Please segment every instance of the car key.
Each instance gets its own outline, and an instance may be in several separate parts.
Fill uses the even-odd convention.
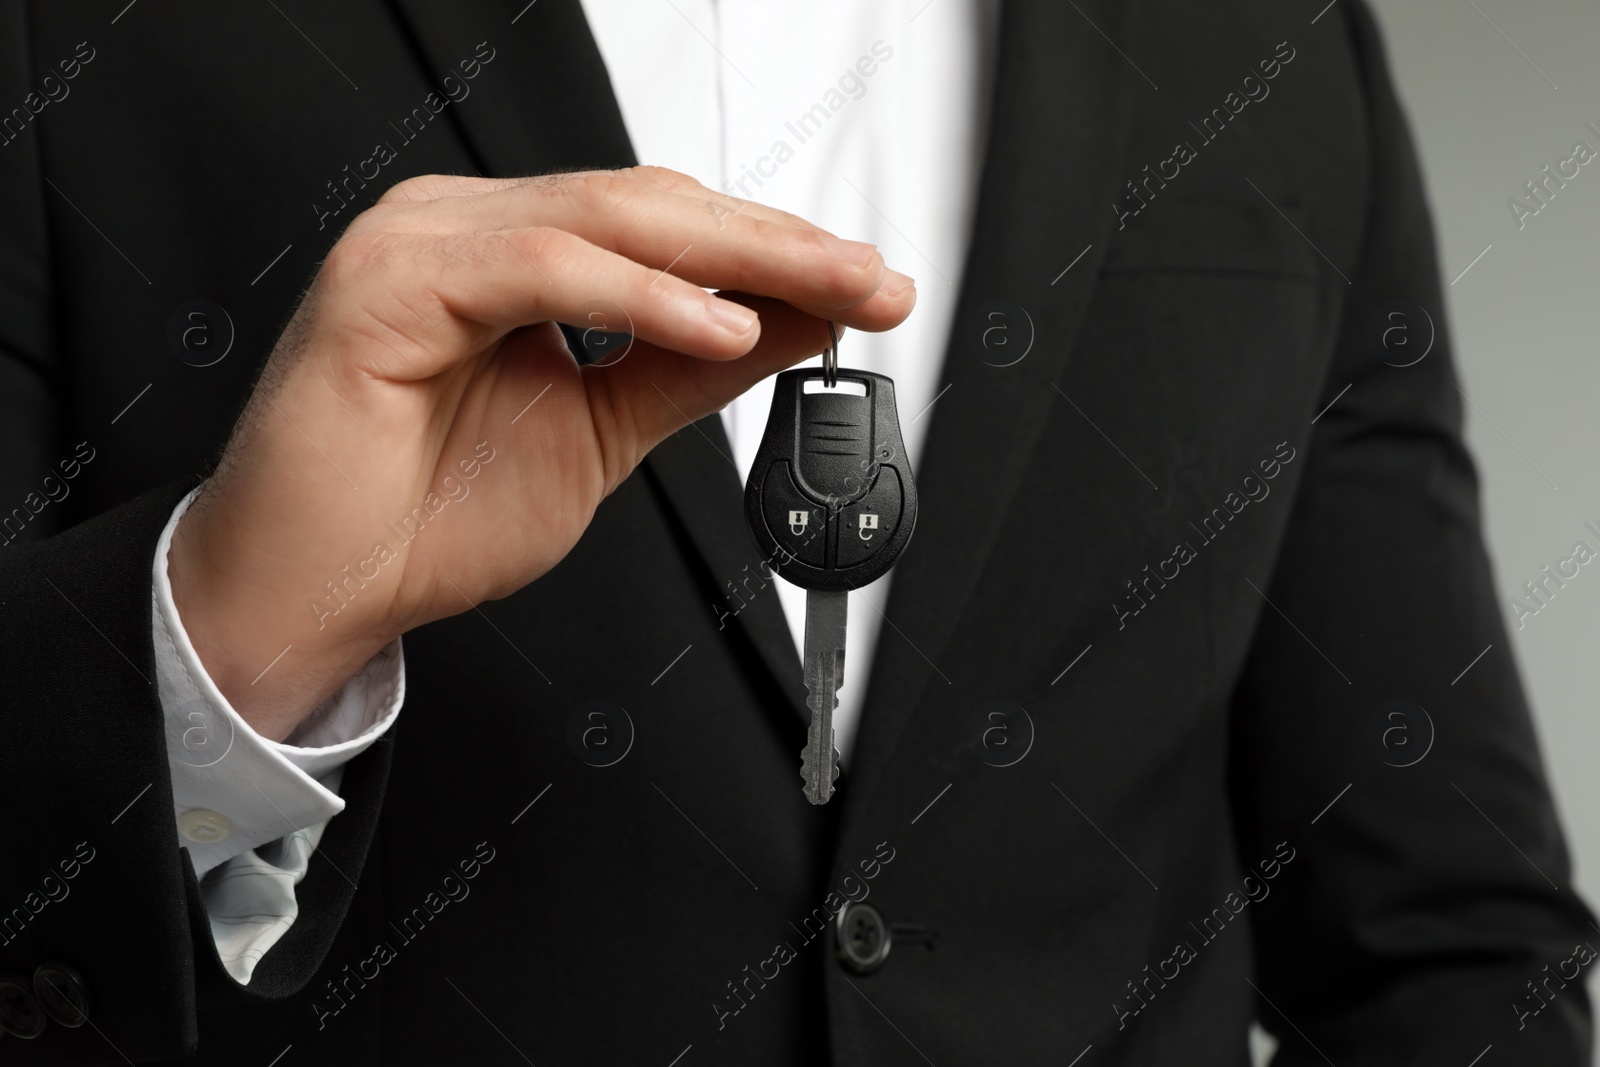
[[[821,369],[795,369],[777,375],[771,413],[745,489],[746,519],[759,546],[781,577],[807,590],[803,672],[811,717],[801,770],[806,798],[815,805],[829,801],[838,775],[833,719],[844,668],[848,591],[869,584],[891,567],[911,537],[917,515],[917,495],[901,434],[892,380],[882,374],[837,368],[837,334]]]

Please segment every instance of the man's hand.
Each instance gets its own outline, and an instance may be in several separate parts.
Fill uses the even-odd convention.
[[[826,319],[866,331],[893,328],[909,314],[916,296],[910,279],[887,269],[874,247],[838,239],[792,215],[719,194],[676,172],[650,167],[513,180],[428,176],[402,182],[356,219],[332,250],[278,344],[210,482],[179,525],[168,562],[177,605],[201,659],[223,693],[262,736],[281,740],[388,642],[413,627],[510,594],[548,571],[573,548],[599,504],[663,437],[721,408],[754,383],[827,347]],[[584,324],[599,302],[622,308],[636,340],[619,362],[580,368],[554,323]]]

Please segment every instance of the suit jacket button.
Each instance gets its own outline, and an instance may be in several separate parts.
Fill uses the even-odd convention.
[[[59,962],[47,962],[36,969],[33,979],[34,991],[38,1001],[50,1018],[64,1027],[75,1028],[82,1026],[88,1019],[90,1007],[86,982],[74,968]]]
[[[871,905],[859,902],[850,904],[840,912],[836,921],[836,939],[838,960],[848,969],[858,974],[871,974],[882,967],[891,949],[890,930],[879,911]]]
[[[38,1002],[22,978],[12,975],[0,976],[0,1028],[19,1038],[30,1039],[37,1037],[45,1029],[46,1017]]]

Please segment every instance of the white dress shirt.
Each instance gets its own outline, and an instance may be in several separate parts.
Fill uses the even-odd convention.
[[[895,381],[901,428],[915,472],[933,404],[947,383],[938,379],[969,242],[984,144],[997,0],[820,0],[794,5],[765,0],[676,0],[658,4],[624,0],[582,0],[606,65],[638,160],[686,173],[712,188],[789,211],[841,236],[877,244],[889,265],[917,279],[918,304],[906,323],[885,334],[848,333],[840,346],[840,364],[887,375]],[[849,597],[844,677],[834,721],[837,746],[846,767],[863,707],[871,664],[893,571]],[[771,408],[772,380],[768,378],[722,411],[740,480],[747,479]],[[803,643],[805,591],[781,580],[773,584],[800,653]]]
[[[842,236],[876,243],[890,265],[918,279],[918,305],[907,322],[888,334],[847,333],[841,345],[840,363],[893,377],[907,451],[915,471],[933,407],[946,384],[938,378],[969,241],[984,144],[998,0],[823,0],[783,6],[770,0],[682,0],[645,4],[627,0],[582,0],[639,160],[685,172],[708,186],[792,212]],[[294,891],[329,820],[344,807],[338,791],[343,764],[370,745],[397,717],[405,692],[400,642],[388,647],[282,744],[259,737],[233,709],[206,673],[179,619],[165,565],[171,537],[193,494],[177,507],[155,553],[152,606],[157,665],[180,842],[191,851],[221,959],[235,980],[248,984],[255,965],[298,916]],[[891,575],[849,596],[846,667],[835,724],[837,745],[846,760],[853,746]],[[740,479],[748,477],[773,395],[770,378],[733,402],[722,414]],[[804,592],[779,580],[760,595],[777,595],[799,649],[803,645]]]

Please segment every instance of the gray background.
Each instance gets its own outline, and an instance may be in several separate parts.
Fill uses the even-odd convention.
[[[1531,699],[1556,797],[1576,858],[1578,891],[1592,901],[1600,885],[1600,789],[1593,758],[1600,745],[1594,640],[1600,633],[1600,561],[1585,567],[1519,630],[1510,599],[1581,539],[1600,549],[1600,541],[1582,525],[1600,522],[1600,422],[1595,405],[1600,392],[1594,310],[1600,295],[1600,159],[1586,166],[1520,229],[1507,202],[1548,163],[1553,169],[1581,139],[1600,152],[1600,136],[1584,127],[1590,120],[1600,127],[1600,78],[1593,51],[1600,38],[1600,6],[1568,0],[1516,4],[1510,0],[1377,0],[1393,68],[1420,152],[1438,234],[1442,275],[1452,280],[1488,246],[1491,250],[1447,290],[1447,313],[1454,333],[1461,388],[1476,406],[1467,408],[1468,435],[1481,473],[1488,538],[1512,646]]]
[[[1600,631],[1600,560],[1584,568],[1518,631],[1510,599],[1581,540],[1600,550],[1600,539],[1582,528],[1588,520],[1600,528],[1600,425],[1600,360],[1595,360],[1595,307],[1600,298],[1600,158],[1588,165],[1520,229],[1506,201],[1583,141],[1600,153],[1600,137],[1584,123],[1600,124],[1600,74],[1593,51],[1600,40],[1600,5],[1572,0],[1371,0],[1384,30],[1391,65],[1418,147],[1435,220],[1460,386],[1475,407],[1467,407],[1468,437],[1481,474],[1487,534],[1510,644],[1530,696],[1552,784],[1576,862],[1577,892],[1593,903],[1600,886],[1600,789],[1593,758],[1600,736],[1600,717],[1595,714],[1597,670],[1592,644]],[[1337,26],[1329,17],[1317,29]]]

